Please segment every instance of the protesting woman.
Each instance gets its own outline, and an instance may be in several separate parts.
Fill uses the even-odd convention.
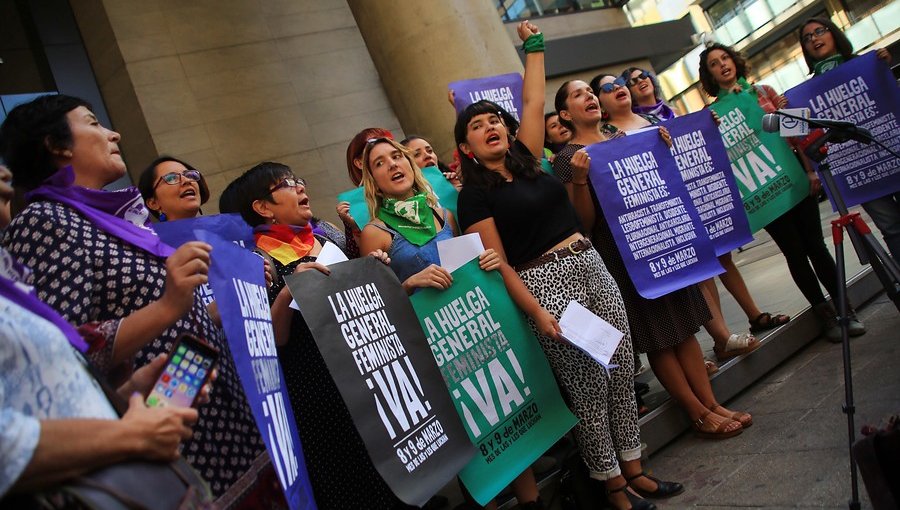
[[[623,135],[625,130],[644,128],[652,125],[650,119],[631,113],[629,94],[621,77],[602,75],[595,78],[600,99],[587,83],[578,80],[564,83],[555,95],[555,104],[561,119],[568,123],[574,134],[572,140],[557,156],[554,166],[557,175],[562,181],[586,231],[591,233],[592,239],[619,288],[627,311],[634,347],[646,353],[656,376],[668,392],[683,407],[694,424],[696,433],[702,437],[717,438],[733,437],[752,424],[751,415],[731,411],[718,404],[712,391],[700,347],[694,335],[702,325],[711,320],[710,312],[698,287],[690,286],[650,301],[640,296],[630,278],[588,176],[589,158],[583,147]],[[601,125],[604,111],[619,124]],[[668,132],[661,129],[659,134],[668,141]]]
[[[511,297],[526,314],[575,415],[580,419],[574,433],[592,478],[604,482],[611,504],[618,509],[655,507],[628,488],[651,497],[667,497],[683,491],[680,484],[662,482],[644,475],[640,461],[640,441],[632,379],[633,365],[628,323],[617,287],[591,243],[579,233],[579,221],[559,180],[541,171],[538,161],[542,154],[544,133],[543,114],[545,80],[542,36],[534,25],[524,21],[517,27],[526,52],[522,122],[513,140],[503,120],[504,111],[492,102],[478,101],[461,111],[453,133],[462,157],[463,187],[457,207],[463,232],[480,234],[485,246],[498,252],[503,260],[499,268]],[[571,301],[577,301],[625,334],[611,360],[620,367],[608,374],[600,364],[561,338],[557,320]]]
[[[183,454],[209,483],[221,507],[231,507],[258,487],[259,472],[271,465],[241,386],[228,344],[193,291],[205,280],[210,248],[206,243],[191,242],[175,250],[161,242],[149,227],[148,214],[138,190],[132,187],[117,191],[103,191],[103,187],[125,175],[126,169],[118,148],[119,134],[102,126],[85,101],[65,95],[47,95],[12,109],[0,130],[3,157],[15,175],[21,191],[27,191],[28,206],[13,219],[3,239],[3,244],[19,262],[33,269],[37,296],[71,323],[91,331],[88,355],[104,374],[116,375],[136,364],[145,365],[167,351],[182,332],[199,336],[220,350],[219,379],[210,404],[200,408],[194,436],[185,442]],[[224,448],[229,452],[227,464],[220,459]]]
[[[837,67],[846,61],[854,57],[852,44],[843,32],[828,18],[809,18],[800,28],[798,34],[803,54],[811,73],[817,76]],[[900,191],[865,202],[861,204],[881,232],[888,249],[896,261],[900,264]],[[886,48],[879,48],[876,52],[877,57],[889,65],[892,57]]]
[[[840,331],[833,306],[826,300],[819,285],[820,281],[831,295],[835,297],[838,286],[835,263],[825,243],[821,223],[821,216],[816,198],[821,188],[819,178],[811,168],[806,157],[794,149],[801,162],[809,179],[810,194],[788,211],[769,223],[765,228],[782,252],[786,260],[793,280],[819,317],[825,329],[826,337],[831,341],[840,341]],[[731,94],[753,94],[762,109],[768,113],[787,106],[787,100],[768,85],[754,86],[747,81],[748,63],[731,47],[716,43],[701,52],[699,74],[701,84],[707,94],[718,99]],[[850,325],[850,336],[858,336],[865,333],[865,328],[851,310]]]

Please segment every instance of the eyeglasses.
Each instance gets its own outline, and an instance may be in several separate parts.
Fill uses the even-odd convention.
[[[305,188],[307,184],[305,180],[301,178],[297,177],[287,177],[281,181],[273,187],[268,190],[270,194],[281,189],[288,188],[295,188],[301,186]]]
[[[825,26],[821,26],[808,33],[804,34],[801,39],[803,43],[808,43],[812,41],[813,37],[820,38],[830,30]]]
[[[634,86],[641,80],[650,78],[650,74],[646,71],[642,71],[638,76],[630,78],[626,83],[629,87]]]
[[[612,83],[606,83],[599,86],[599,91],[606,94],[611,93],[618,87],[625,87],[626,85],[624,78],[620,77],[615,79]]]
[[[172,172],[162,175],[157,181],[154,186],[155,190],[161,182],[165,182],[168,185],[177,185],[181,183],[183,178],[191,182],[196,182],[200,181],[201,177],[200,171],[191,169],[180,172]]]

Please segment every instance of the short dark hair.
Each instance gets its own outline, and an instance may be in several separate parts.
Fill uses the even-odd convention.
[[[431,143],[428,140],[421,136],[415,134],[411,134],[399,142],[402,145],[406,146],[410,142],[416,140],[422,140],[428,143]]]
[[[233,191],[234,195],[229,197],[230,204],[226,204],[226,210],[236,210],[249,225],[256,226],[264,223],[265,219],[258,214],[253,208],[253,203],[257,200],[272,200],[270,188],[283,178],[293,175],[291,168],[284,164],[272,162],[261,162],[243,173],[235,182],[240,181]],[[220,198],[220,212],[222,209]]]
[[[801,24],[798,30],[798,37],[804,57],[809,69],[810,74],[813,73],[816,62],[810,55],[805,44],[803,44],[803,31],[808,24],[813,23],[817,23],[827,28],[833,37],[837,51],[846,61],[854,56],[853,51],[853,45],[839,27],[829,19],[825,17],[811,17]]]
[[[508,127],[511,149],[507,154],[506,167],[514,176],[533,179],[540,175],[542,171],[538,160],[528,151],[514,150],[514,128],[508,124],[513,122],[517,131],[518,123],[513,116],[493,101],[482,100],[469,105],[458,115],[454,130],[454,134],[457,147],[461,144],[467,142],[468,123],[476,116],[484,114],[494,114],[499,116]],[[504,182],[504,178],[497,173],[489,170],[465,155],[461,154],[460,161],[460,167],[465,186],[478,186],[492,188]]]
[[[195,167],[184,161],[168,155],[161,155],[150,163],[142,172],[139,177],[137,187],[145,201],[155,196],[155,185],[157,181],[156,174],[156,167],[165,162],[172,161],[180,164],[189,170],[197,170]],[[198,184],[200,195],[200,201],[201,205],[206,203],[210,197],[210,193],[205,178],[201,172]],[[158,211],[150,209],[151,214],[158,218],[159,215]]]
[[[621,77],[627,82],[631,79],[631,75],[636,71],[641,71],[646,73],[651,81],[654,89],[654,96],[657,102],[662,101],[661,90],[656,75],[645,69],[637,67],[628,67],[622,72]],[[630,87],[627,87],[631,94],[633,107],[637,106],[636,98],[632,92]]]
[[[718,83],[712,75],[707,66],[707,60],[710,52],[714,50],[721,50],[727,53],[734,62],[736,69],[736,78],[745,78],[751,67],[744,57],[732,47],[719,43],[712,43],[699,55],[699,77],[702,88],[709,96],[717,97],[720,89]]]
[[[21,191],[29,191],[36,188],[45,180],[58,170],[54,162],[52,149],[71,149],[73,141],[72,134],[66,115],[71,111],[81,106],[91,109],[91,105],[82,99],[62,94],[42,95],[29,102],[17,106],[11,110],[0,128],[0,154],[14,175],[16,186]]]

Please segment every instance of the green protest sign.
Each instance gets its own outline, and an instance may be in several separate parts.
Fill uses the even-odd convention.
[[[762,118],[765,113],[758,103],[755,93],[726,94],[710,106],[720,117],[719,130],[722,136],[742,198],[752,232],[756,232],[786,212],[809,194],[809,182],[804,171],[789,145],[777,134],[762,131]]]
[[[433,355],[449,389],[453,402],[477,450],[476,455],[458,475],[477,502],[484,505],[574,426],[577,420],[565,406],[548,363],[522,312],[513,303],[498,272],[485,272],[479,268],[477,258],[453,272],[453,284],[448,290],[423,289],[412,296],[411,301],[425,333]]]

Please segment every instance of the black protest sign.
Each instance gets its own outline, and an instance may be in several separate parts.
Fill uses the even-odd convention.
[[[421,506],[457,474],[473,456],[474,449],[460,421],[409,299],[393,272],[371,256],[329,266],[330,276],[311,270],[284,278],[298,304],[376,468],[397,496],[406,503]]]

